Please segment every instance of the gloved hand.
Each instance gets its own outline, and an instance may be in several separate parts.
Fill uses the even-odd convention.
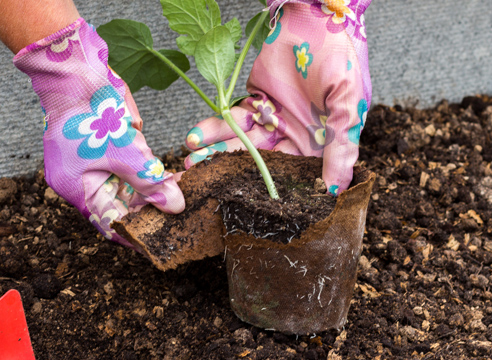
[[[257,148],[281,151],[296,155],[323,157],[323,177],[329,193],[335,195],[348,188],[353,176],[353,167],[358,157],[359,138],[371,100],[371,83],[369,74],[366,38],[363,13],[372,0],[269,0],[268,4],[273,17],[270,25],[276,25],[271,31],[254,63],[247,85],[247,90],[252,96],[243,100],[238,106],[232,108],[232,115]],[[213,117],[199,123],[187,134],[187,146],[195,151],[184,161],[187,168],[216,151],[231,151],[245,147],[223,120]]]
[[[185,208],[184,198],[172,174],[165,171],[162,162],[153,155],[141,132],[142,122],[128,86],[107,66],[108,49],[103,39],[99,37],[94,28],[79,18],[75,23],[46,38],[24,48],[14,58],[14,64],[31,78],[33,87],[39,97],[44,113],[44,156],[46,181],[58,194],[79,209],[84,216],[107,238],[131,247],[129,243],[113,231],[109,225],[129,212],[137,211],[149,202],[164,212],[179,213]]]

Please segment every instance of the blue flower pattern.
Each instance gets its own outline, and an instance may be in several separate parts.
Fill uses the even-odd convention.
[[[186,137],[186,140],[188,144],[192,144],[196,147],[203,147],[208,145],[204,144],[203,141],[204,135],[202,130],[198,127],[193,127],[188,133]]]
[[[107,148],[110,143],[119,148],[128,146],[132,143],[136,135],[136,131],[131,125],[132,118],[125,104],[124,100],[115,90],[112,86],[105,86],[96,91],[91,98],[90,105],[92,112],[75,115],[66,122],[63,128],[63,133],[66,138],[70,140],[77,140],[84,139],[78,148],[78,155],[84,159],[100,159],[105,155]]]
[[[331,185],[328,189],[328,191],[331,195],[336,196],[338,195],[339,186],[335,185]]]
[[[282,8],[276,16],[275,21],[275,27],[271,29],[271,30],[268,36],[265,41],[266,44],[272,44],[278,37],[279,36],[282,29],[282,24],[280,23],[280,19],[282,18],[284,13]]]
[[[307,80],[308,72],[308,67],[312,64],[313,60],[313,54],[309,53],[309,49],[310,45],[305,41],[300,47],[296,45],[293,48],[294,55],[296,59],[295,64],[297,72],[302,73],[303,78]]]
[[[349,140],[357,145],[359,145],[360,137],[361,132],[364,126],[367,115],[368,109],[368,105],[366,100],[364,99],[363,99],[359,101],[357,109],[360,122],[359,123],[348,130],[348,136]]]
[[[44,107],[42,107],[42,111],[44,116],[43,117],[43,135],[45,134],[48,129],[48,118],[49,118],[46,113],[46,111]]]
[[[195,164],[206,159],[207,159],[217,151],[222,152],[223,152],[227,150],[227,146],[225,142],[219,142],[212,145],[205,147],[190,154],[190,158],[193,163]]]
[[[165,168],[162,162],[157,158],[153,158],[145,163],[144,166],[145,170],[139,171],[137,174],[139,178],[146,179],[156,183],[162,182],[164,180]]]

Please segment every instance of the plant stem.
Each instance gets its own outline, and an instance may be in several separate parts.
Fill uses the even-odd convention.
[[[268,11],[265,11],[259,18],[253,29],[244,46],[237,61],[235,68],[230,81],[229,86],[225,95],[225,99],[228,104],[230,100],[240,73],[240,71],[245,60],[247,54],[257,33],[262,26],[269,13]]]
[[[189,84],[195,91],[209,106],[214,112],[219,113],[220,111],[213,101],[208,98],[205,94],[189,77],[170,60],[164,55],[152,48],[148,48],[153,54],[166,64]]]
[[[256,148],[251,141],[244,132],[237,124],[233,118],[227,102],[224,103],[223,89],[219,89],[219,97],[221,105],[221,113],[223,117],[226,122],[246,147],[249,152],[253,158],[263,178],[270,196],[273,199],[279,199],[279,196],[275,186],[274,182],[268,169],[263,159]]]
[[[273,180],[269,171],[263,159],[254,145],[244,132],[237,124],[233,118],[229,107],[229,103],[241,70],[243,64],[247,54],[257,33],[270,13],[266,12],[259,17],[259,18],[245,44],[236,63],[234,71],[231,77],[227,91],[224,95],[224,89],[218,88],[220,108],[220,112],[224,119],[245,146],[253,158],[263,178],[270,196],[273,199],[280,199]]]
[[[193,81],[164,55],[154,49],[148,48],[152,53],[167,65],[188,83],[207,104],[217,113],[221,114],[226,122],[243,143],[253,158],[263,178],[270,196],[273,199],[279,199],[279,196],[270,173],[264,161],[256,148],[241,128],[237,124],[233,118],[229,106],[229,102],[239,76],[240,71],[250,47],[257,33],[263,24],[269,13],[266,12],[260,16],[242,50],[237,62],[226,93],[225,94],[222,86],[217,87],[219,97],[220,109],[215,105]]]

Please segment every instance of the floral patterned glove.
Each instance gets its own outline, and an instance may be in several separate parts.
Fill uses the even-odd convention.
[[[44,142],[45,176],[48,183],[58,194],[79,209],[84,216],[107,238],[131,247],[127,241],[115,233],[109,226],[112,221],[120,218],[129,212],[137,211],[148,202],[167,213],[178,213],[184,209],[184,198],[172,174],[165,172],[162,162],[154,157],[141,132],[142,121],[128,87],[107,65],[108,49],[103,39],[99,37],[94,28],[79,18],[75,23],[60,31],[21,50],[14,58],[14,64],[31,78],[33,87],[39,98],[45,115]]]
[[[257,148],[282,151],[296,155],[323,157],[323,178],[330,194],[335,195],[348,188],[353,176],[353,167],[358,157],[359,138],[371,100],[371,84],[368,65],[367,47],[363,13],[372,0],[270,0],[268,4],[273,16],[271,24],[275,25],[265,42],[253,66],[247,85],[248,92],[253,95],[232,109],[232,115]],[[187,145],[194,151],[185,161],[187,168],[216,151],[232,151],[244,146],[223,120],[213,117],[201,122],[187,134]]]

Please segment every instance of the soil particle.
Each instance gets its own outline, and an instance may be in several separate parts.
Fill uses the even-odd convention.
[[[7,202],[13,198],[17,191],[17,185],[15,181],[15,180],[8,178],[1,178],[0,181],[0,204],[6,203]]]
[[[397,107],[375,106],[370,112],[361,138],[360,163],[378,174],[381,181],[376,181],[369,209],[357,285],[345,329],[301,337],[289,336],[259,329],[239,321],[230,309],[225,265],[221,256],[192,263],[164,273],[156,269],[141,255],[107,241],[72,207],[62,200],[50,195],[41,171],[36,177],[15,179],[17,190],[0,206],[0,295],[12,288],[18,289],[22,295],[31,337],[37,359],[328,359],[492,359],[492,295],[489,288],[492,277],[492,100],[488,96],[466,98],[459,104],[440,103],[435,108],[420,110]],[[162,157],[167,167],[181,171],[182,156],[168,154]]]

